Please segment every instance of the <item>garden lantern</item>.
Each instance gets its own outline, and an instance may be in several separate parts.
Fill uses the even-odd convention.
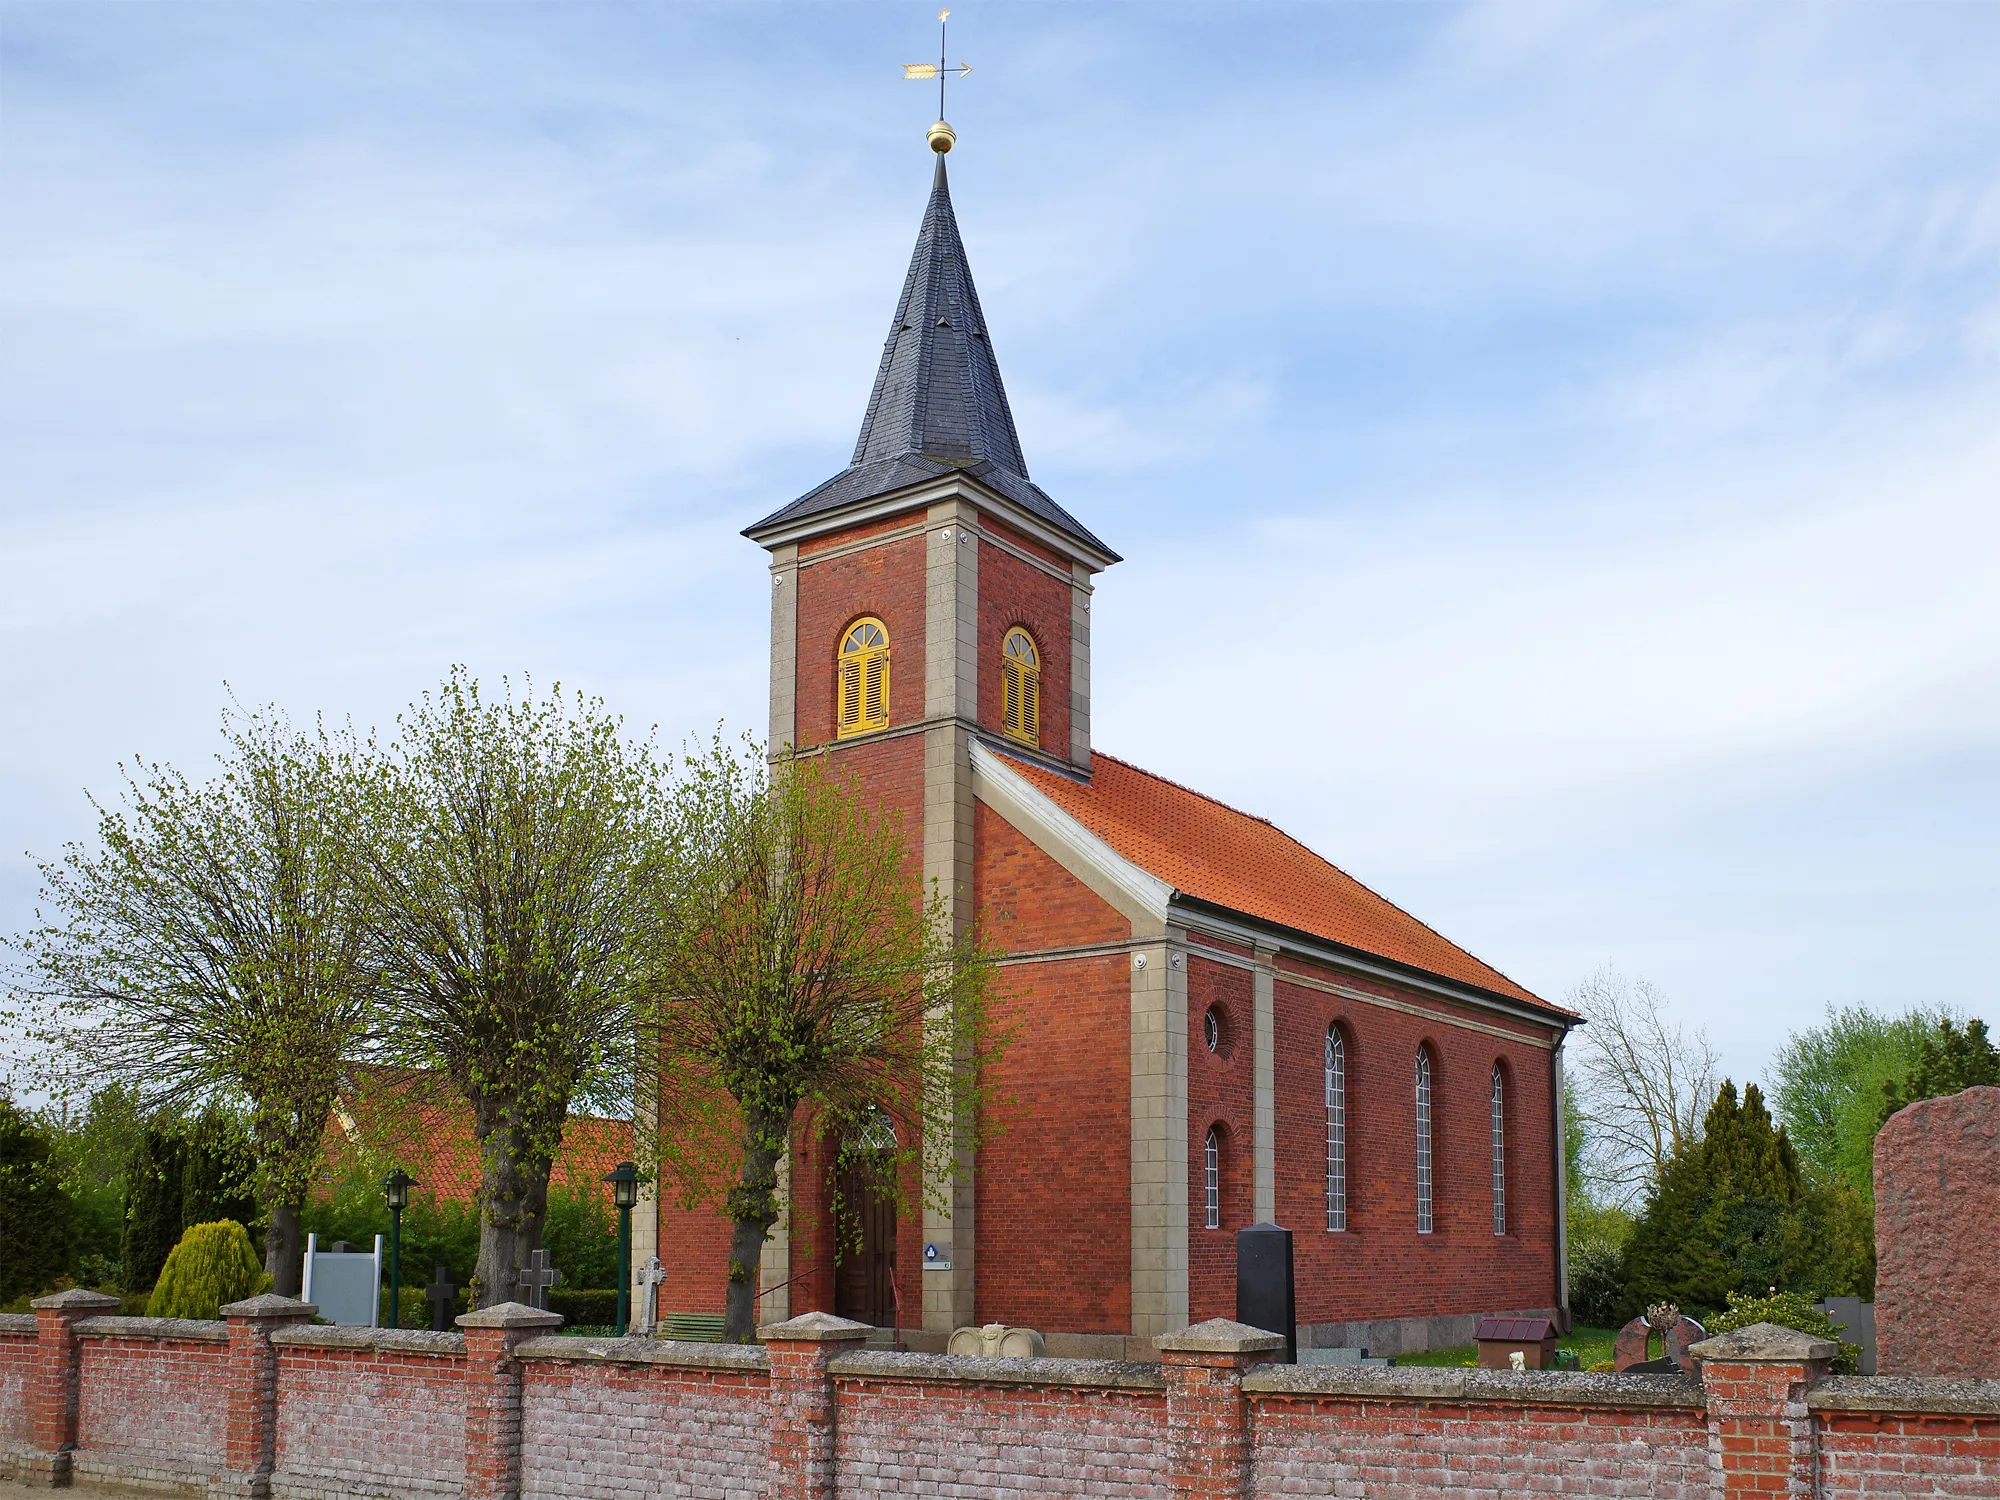
[[[400,1328],[400,1223],[402,1212],[408,1205],[410,1188],[418,1184],[416,1180],[397,1166],[382,1183],[391,1216],[390,1261],[390,1328]]]
[[[631,1212],[638,1200],[639,1175],[634,1162],[624,1161],[602,1179],[612,1186],[614,1203],[619,1212],[619,1277],[616,1310],[615,1336],[624,1337],[628,1330],[631,1275]]]

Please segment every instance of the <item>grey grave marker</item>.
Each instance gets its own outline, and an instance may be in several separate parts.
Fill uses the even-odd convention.
[[[531,1254],[529,1266],[517,1275],[517,1284],[526,1291],[529,1305],[539,1310],[547,1311],[547,1297],[549,1290],[562,1284],[562,1273],[549,1264],[549,1253],[544,1249],[538,1249]]]

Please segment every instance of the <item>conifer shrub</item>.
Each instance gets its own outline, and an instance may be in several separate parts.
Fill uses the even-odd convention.
[[[1713,1336],[1760,1323],[1771,1323],[1836,1343],[1840,1349],[1832,1367],[1833,1374],[1858,1375],[1861,1347],[1841,1338],[1842,1328],[1803,1295],[1780,1291],[1773,1286],[1765,1295],[1755,1296],[1732,1291],[1727,1295],[1728,1309],[1713,1319],[1706,1329]]]
[[[232,1219],[191,1226],[168,1256],[147,1305],[147,1316],[213,1320],[220,1316],[220,1307],[267,1291],[273,1283],[256,1254],[244,1226]]]

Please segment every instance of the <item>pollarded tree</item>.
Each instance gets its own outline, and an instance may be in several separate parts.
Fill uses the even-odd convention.
[[[71,845],[62,861],[43,865],[42,926],[15,941],[27,964],[16,994],[29,1004],[28,1030],[44,1047],[61,1086],[85,1091],[111,1082],[129,1086],[145,1111],[184,1116],[218,1104],[245,1110],[253,1160],[252,1185],[268,1209],[265,1262],[280,1292],[297,1293],[300,1271],[298,1223],[345,1067],[367,1040],[371,997],[355,891],[341,856],[342,800],[355,775],[358,751],[350,739],[298,733],[270,712],[225,717],[220,773],[204,785],[159,764],[128,774],[124,810],[99,807],[98,848]]]
[[[782,1210],[781,1169],[796,1126],[807,1119],[837,1154],[836,1168],[867,1171],[877,1188],[905,1197],[916,1191],[942,1205],[979,1135],[987,1077],[1003,1041],[988,1020],[992,960],[954,928],[941,892],[925,895],[896,815],[874,807],[821,759],[783,759],[772,765],[754,751],[732,756],[721,744],[685,763],[676,801],[676,878],[666,887],[648,977],[648,1025],[660,1042],[663,1171],[696,1198],[730,1180],[725,1205],[733,1224],[727,1273],[725,1337],[741,1342],[753,1337],[761,1250]],[[883,1115],[896,1127],[893,1151],[875,1122]]]
[[[481,1160],[478,1284],[481,1307],[511,1299],[543,1231],[550,1169],[572,1107],[588,1102],[618,1113],[629,1108],[634,1070],[646,1058],[633,1047],[638,965],[657,885],[664,775],[648,744],[632,744],[598,700],[506,696],[490,703],[460,668],[406,713],[394,744],[372,764],[348,846],[366,901],[370,956],[384,993],[381,1058],[440,1081],[469,1104]]]

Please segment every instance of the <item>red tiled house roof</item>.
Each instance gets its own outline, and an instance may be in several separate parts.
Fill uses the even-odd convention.
[[[343,1094],[326,1134],[325,1156],[330,1172],[338,1173],[352,1163],[372,1170],[400,1166],[417,1179],[422,1191],[441,1201],[470,1202],[480,1182],[481,1169],[470,1106],[438,1079],[407,1070],[368,1066],[357,1071],[351,1087]],[[632,1133],[629,1121],[573,1114],[565,1123],[563,1139],[551,1171],[551,1183],[590,1189],[632,1151]]]
[[[1103,753],[1092,752],[1092,778],[1088,784],[1009,755],[1008,765],[1126,860],[1173,886],[1178,894],[1401,965],[1565,1016],[1569,1013],[1549,1004],[1356,880],[1272,824]]]

